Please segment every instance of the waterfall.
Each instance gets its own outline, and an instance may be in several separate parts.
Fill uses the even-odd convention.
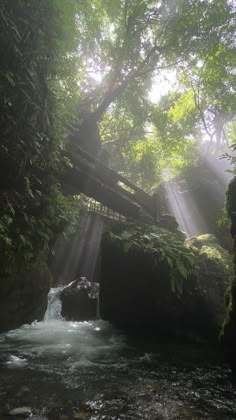
[[[84,308],[87,301],[88,308],[94,307],[92,301],[95,296],[82,300],[83,293],[75,289],[76,303],[71,304],[73,300],[68,296],[63,295],[63,309],[59,295],[64,286],[78,282],[79,278],[84,278],[88,280],[87,286],[84,286],[85,291],[87,287],[95,293],[96,290],[96,301],[97,303],[96,314],[92,315],[87,319],[99,319],[98,288],[94,283],[98,282],[99,274],[100,252],[100,245],[104,222],[103,217],[97,214],[90,214],[81,217],[79,233],[78,233],[56,250],[55,257],[51,269],[54,279],[54,284],[62,287],[51,289],[48,296],[48,307],[43,321],[62,319],[61,312],[66,319],[86,319],[84,314],[79,316],[77,307]]]
[[[62,306],[60,298],[60,293],[62,289],[62,287],[57,287],[59,288],[51,288],[48,295],[48,304],[46,312],[44,317],[44,321],[48,321],[58,319],[62,319],[61,312],[61,308]]]

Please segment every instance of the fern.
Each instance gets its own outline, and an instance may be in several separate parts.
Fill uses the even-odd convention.
[[[113,242],[125,253],[139,254],[141,253],[150,255],[152,258],[153,270],[157,267],[158,263],[165,262],[169,269],[170,285],[172,292],[181,295],[183,291],[183,287],[184,283],[188,278],[196,269],[196,260],[195,256],[188,247],[187,248],[177,235],[165,229],[155,225],[128,223],[120,223],[120,222],[113,225],[112,229],[106,232],[106,240]]]

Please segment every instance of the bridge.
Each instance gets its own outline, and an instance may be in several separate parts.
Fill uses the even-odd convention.
[[[115,211],[92,199],[91,198],[88,202],[87,207],[87,213],[90,214],[97,214],[107,219],[110,219],[120,221],[125,221],[126,219],[126,217],[121,215],[120,213],[116,212]]]
[[[72,162],[72,167],[68,168],[62,179],[62,189],[65,194],[72,194],[74,195],[82,193],[107,207],[115,212],[128,218],[138,219],[143,218],[148,221],[157,221],[161,214],[161,201],[157,194],[150,195],[135,185],[126,178],[119,174],[104,163],[93,156],[74,143],[70,143],[69,151],[65,152],[65,156]]]

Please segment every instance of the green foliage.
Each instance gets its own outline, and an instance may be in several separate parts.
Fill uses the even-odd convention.
[[[221,211],[220,217],[218,218],[217,223],[218,226],[229,226],[230,219],[229,218],[229,214],[228,216],[226,208],[223,208]]]
[[[159,183],[164,171],[171,177],[183,171],[190,163],[194,164],[199,156],[196,143],[202,138],[209,137],[211,151],[216,154],[222,153],[228,132],[227,126],[235,114],[235,79],[234,75],[235,61],[235,4],[228,0],[216,0],[211,2],[200,0],[194,0],[156,2],[151,0],[133,1],[118,1],[96,0],[89,2],[81,2],[78,7],[80,30],[78,48],[82,58],[81,63],[79,84],[84,107],[96,116],[100,128],[101,140],[111,157],[110,164],[117,170],[138,183],[143,189],[150,190]],[[176,82],[172,93],[165,97],[159,97],[158,103],[152,104],[148,97],[153,79],[157,75],[164,76],[169,69],[174,71]],[[156,88],[162,90],[161,82]]]
[[[185,170],[189,165],[196,163],[199,155],[197,140],[199,136],[199,127],[197,121],[197,115],[196,108],[193,101],[192,91],[188,91],[184,93],[176,92],[162,98],[158,104],[153,109],[152,116],[153,138],[156,142],[159,149],[160,162],[162,173],[166,173],[166,179],[177,175]]]
[[[177,17],[172,18],[176,21],[176,29],[179,34],[179,39],[185,47],[184,54],[191,51],[191,55],[186,61],[184,58],[179,67],[179,78],[182,88],[192,90],[193,94],[199,121],[202,131],[204,131],[210,142],[211,149],[215,154],[219,154],[230,140],[226,134],[228,124],[236,114],[236,107],[235,94],[236,90],[235,77],[235,45],[234,41],[235,37],[235,23],[236,13],[235,2],[221,0],[217,0],[212,2],[202,1],[191,2],[185,1],[181,3],[183,18],[180,26]],[[191,33],[189,37],[184,36],[191,26]],[[190,6],[188,11],[183,9],[187,2]]]
[[[61,173],[68,162],[60,156],[64,146],[63,136],[67,122],[82,115],[77,112],[78,105],[92,114],[99,126],[102,142],[111,155],[111,165],[149,192],[165,177],[169,178],[184,170],[191,163],[195,163],[198,151],[196,141],[201,136],[203,128],[216,143],[222,141],[224,135],[234,139],[235,130],[233,124],[236,111],[235,92],[235,45],[234,38],[235,7],[232,1],[222,0],[173,1],[135,0],[131,2],[124,0],[93,0],[89,1],[63,0],[2,0],[0,7],[0,51],[2,59],[0,74],[0,117],[1,131],[0,154],[0,229],[1,267],[17,267],[14,258],[23,263],[33,260],[39,252],[47,252],[54,237],[72,217],[71,203],[61,195],[59,183]],[[175,68],[179,82],[178,88],[154,105],[148,99],[153,77],[158,73],[165,74],[167,68]],[[176,271],[185,273],[175,263]]]
[[[158,263],[162,263],[167,266],[169,271],[170,285],[173,293],[182,294],[183,290],[183,284],[188,278],[196,269],[195,258],[194,254],[184,244],[179,238],[178,235],[155,225],[128,223],[118,223],[111,227],[113,228],[106,232],[106,241],[110,241],[120,247],[124,253],[130,253],[140,255],[140,253],[150,255],[152,259],[153,271]]]
[[[180,122],[182,121],[189,124],[191,128],[192,126],[192,121],[195,117],[196,119],[196,108],[194,100],[193,92],[191,90],[187,91],[182,94],[178,95],[175,101],[171,107],[168,113],[169,118],[174,122]]]
[[[212,234],[199,235],[201,236],[191,238],[187,240],[187,246],[196,252],[200,258],[202,257],[207,258],[208,263],[209,267],[212,261],[216,267],[217,275],[222,274],[222,281],[224,281],[227,287],[231,282],[234,277],[234,271],[233,266],[232,255],[227,250],[220,246],[218,242],[216,237]]]
[[[0,45],[2,59],[0,75],[0,118],[1,132],[0,155],[0,199],[1,203],[0,216],[0,259],[1,273],[10,273],[18,270],[21,265],[33,263],[40,254],[45,259],[52,240],[69,221],[71,213],[69,202],[62,196],[58,183],[58,178],[66,163],[61,157],[60,152],[62,145],[60,139],[65,122],[73,105],[73,89],[76,85],[76,79],[73,81],[76,70],[76,60],[72,57],[77,46],[76,35],[75,2],[71,0],[64,2],[57,0],[49,1],[19,1],[10,2],[3,0],[0,6],[0,24],[1,28]]]

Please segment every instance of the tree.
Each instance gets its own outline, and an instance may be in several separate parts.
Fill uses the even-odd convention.
[[[10,260],[15,254],[23,255],[29,260],[34,258],[38,251],[47,249],[54,235],[68,219],[68,208],[58,186],[61,171],[65,163],[64,153],[65,147],[63,136],[67,125],[70,139],[80,144],[92,153],[99,153],[102,142],[111,155],[111,165],[149,191],[160,179],[167,167],[183,168],[194,156],[196,148],[195,139],[199,137],[203,128],[214,136],[214,141],[220,143],[224,137],[231,135],[232,129],[226,125],[235,116],[235,80],[234,76],[235,52],[234,36],[235,6],[231,0],[183,0],[178,2],[149,0],[95,0],[79,2],[75,0],[40,0],[17,0],[13,2],[3,0],[0,7],[1,41],[0,45],[2,60],[0,79],[1,140],[0,149],[1,217],[0,228],[2,255]],[[148,99],[153,77],[174,67],[179,75],[178,90],[154,105]]]
[[[235,89],[233,74],[235,58],[234,34],[235,6],[233,2],[225,0],[217,0],[210,2],[206,0],[173,2],[135,1],[131,3],[127,1],[108,2],[104,0],[100,0],[87,5],[86,13],[78,11],[82,25],[82,37],[84,41],[80,48],[84,67],[81,85],[82,94],[80,100],[80,119],[71,136],[72,140],[81,144],[84,148],[88,147],[88,138],[95,138],[89,150],[98,153],[100,137],[105,148],[120,159],[111,159],[112,166],[128,174],[126,166],[132,164],[130,159],[126,159],[126,155],[137,156],[131,150],[133,145],[137,149],[137,142],[149,137],[150,125],[154,117],[156,123],[157,108],[153,111],[148,96],[153,76],[174,67],[178,72],[180,101],[178,105],[172,97],[172,110],[169,116],[169,129],[171,124],[175,140],[166,134],[155,138],[170,153],[174,144],[186,143],[187,162],[190,156],[189,151],[196,135],[199,138],[204,129],[214,145],[222,143],[226,137],[226,125],[234,115],[235,101],[234,95]],[[190,98],[195,110],[190,109],[190,121],[174,115],[174,108],[186,107]],[[161,114],[159,124],[164,125],[165,116]],[[89,9],[98,17],[91,20]],[[91,40],[90,36],[90,25],[94,27]],[[174,149],[177,157],[178,147]],[[187,137],[190,141],[187,146]]]
[[[111,105],[115,107],[114,102],[120,101],[117,108],[137,115],[143,113],[147,118],[147,114],[144,110],[148,106],[145,95],[150,87],[152,71],[156,68],[157,63],[164,66],[165,60],[164,52],[168,49],[165,34],[165,27],[168,20],[166,9],[162,4],[155,1],[135,1],[131,3],[127,1],[121,1],[109,3],[105,0],[97,2],[92,2],[91,7],[96,15],[103,18],[96,22],[99,29],[94,42],[87,39],[87,43],[91,48],[84,50],[81,45],[81,52],[84,58],[85,66],[88,77],[83,80],[83,88],[86,93],[80,104],[80,115],[81,119],[79,129],[75,130],[71,137],[74,141],[78,140],[85,148],[87,130],[84,126],[96,129],[98,123],[102,120],[105,113]],[[83,13],[80,17],[83,26],[87,31],[91,22]],[[91,83],[91,73],[99,76],[101,83]]]
[[[190,9],[190,13],[186,16],[186,20],[191,22],[192,29],[191,40],[192,48],[192,52],[188,60],[181,63],[179,70],[179,79],[182,86],[193,91],[195,104],[202,127],[209,140],[209,146],[217,156],[224,145],[229,143],[227,136],[227,125],[232,119],[236,112],[235,91],[236,93],[235,68],[236,63],[235,34],[236,6],[234,2],[230,1],[219,0],[210,2],[204,1],[195,2]],[[199,39],[201,39],[201,47],[196,48]],[[199,19],[195,18],[199,15]]]

